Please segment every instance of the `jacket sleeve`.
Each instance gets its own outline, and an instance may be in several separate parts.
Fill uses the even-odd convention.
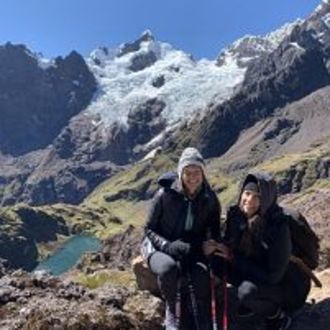
[[[239,246],[241,237],[241,231],[240,227],[244,224],[245,227],[246,225],[246,221],[245,217],[242,212],[241,212],[237,206],[231,206],[227,212],[225,224],[224,236],[224,240],[225,244],[226,244],[233,249],[234,249]]]
[[[164,191],[162,189],[158,191],[153,199],[147,218],[146,223],[144,230],[145,235],[149,238],[153,245],[156,249],[162,251],[164,247],[168,242],[165,238],[161,236],[160,229],[160,221],[163,214],[163,210],[162,199]]]
[[[262,284],[277,284],[282,278],[287,268],[291,251],[291,242],[288,224],[284,222],[278,225],[267,242],[263,242],[265,250],[267,248],[266,259],[262,265],[254,262],[249,258],[238,254],[234,256],[233,264],[235,269],[240,272],[242,277],[248,280],[255,281]]]

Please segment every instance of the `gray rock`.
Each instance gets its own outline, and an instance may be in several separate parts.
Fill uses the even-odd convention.
[[[155,63],[157,61],[157,57],[155,53],[151,51],[148,51],[150,52],[135,55],[132,59],[129,68],[131,71],[135,72],[143,70],[148,67]]]

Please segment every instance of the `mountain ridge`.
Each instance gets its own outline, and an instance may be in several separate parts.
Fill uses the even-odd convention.
[[[36,205],[59,202],[79,203],[100,183],[126,167],[161,150],[178,154],[186,145],[194,145],[200,148],[206,158],[220,156],[230,149],[242,131],[269,117],[273,117],[278,109],[302,98],[329,84],[329,47],[328,4],[324,3],[305,20],[296,22],[266,36],[264,40],[275,40],[269,51],[265,50],[243,68],[239,68],[235,55],[241,51],[244,59],[244,42],[248,55],[252,47],[259,48],[260,38],[244,38],[236,42],[237,52],[226,58],[227,65],[217,65],[215,61],[195,60],[187,54],[155,39],[151,32],[147,31],[134,42],[123,44],[116,50],[101,48],[94,51],[80,67],[96,79],[80,104],[90,100],[86,107],[81,106],[63,117],[59,117],[63,127],[42,140],[46,148],[14,158],[0,148],[3,160],[0,165],[0,199],[2,205],[24,202]],[[27,55],[40,72],[54,72],[54,81],[61,81],[57,78],[58,66],[67,60],[47,61],[30,54]],[[74,78],[67,87],[60,87],[66,99],[70,101],[70,93],[81,86]],[[278,125],[294,125],[295,121],[290,122],[283,119]],[[48,64],[41,70],[40,62]],[[287,131],[297,136],[297,130]],[[17,130],[12,129],[10,134],[16,134]],[[36,132],[35,125],[28,126]],[[28,111],[26,118],[32,118]],[[273,144],[269,144],[269,154]],[[50,117],[49,125],[54,123]],[[2,143],[8,143],[3,138]]]

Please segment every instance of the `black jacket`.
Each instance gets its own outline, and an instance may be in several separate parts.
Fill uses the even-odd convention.
[[[163,187],[155,194],[146,223],[145,230],[145,235],[149,237],[156,249],[162,251],[162,247],[167,243],[180,239],[191,244],[192,250],[195,254],[202,255],[202,242],[209,238],[220,239],[220,221],[221,207],[216,195],[205,180],[203,184],[202,188],[194,199],[189,201],[184,192],[180,183],[176,178],[175,182],[173,176],[159,178],[159,182]],[[194,219],[192,229],[188,231],[185,230],[185,223],[189,202],[190,202]]]
[[[233,206],[228,210],[226,223],[225,240],[233,249],[234,256],[232,265],[234,273],[242,280],[249,280],[258,284],[277,284],[282,280],[286,272],[289,262],[289,258],[291,254],[291,243],[289,227],[285,217],[276,203],[277,196],[275,183],[269,176],[262,174],[249,174],[243,182],[242,187],[250,180],[256,181],[261,195],[260,219],[262,224],[259,228],[260,231],[258,235],[252,235],[253,254],[248,255],[241,247],[243,234],[248,230],[248,221],[244,214],[240,210],[238,205]],[[243,193],[241,189],[240,195]]]

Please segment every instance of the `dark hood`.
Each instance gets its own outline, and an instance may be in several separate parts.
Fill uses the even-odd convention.
[[[276,203],[277,199],[277,188],[276,183],[272,176],[266,173],[259,172],[261,173],[252,173],[248,174],[242,182],[241,186],[240,191],[238,202],[239,203],[241,195],[243,191],[243,187],[249,182],[253,182],[257,183],[260,192],[261,206],[261,210],[260,212],[262,216]]]
[[[171,188],[172,184],[178,179],[178,176],[176,172],[171,171],[163,174],[158,178],[157,183],[162,187],[166,189]]]
[[[163,174],[158,178],[157,182],[160,186],[166,190],[168,190],[170,189],[175,191],[179,193],[184,193],[182,183],[177,173],[175,172],[171,171]]]

